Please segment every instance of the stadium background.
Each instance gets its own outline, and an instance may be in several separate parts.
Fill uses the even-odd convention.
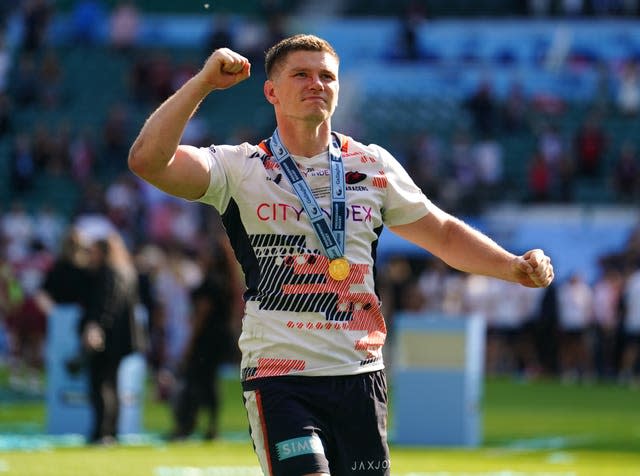
[[[329,40],[341,55],[341,100],[334,128],[386,147],[405,165],[430,198],[484,230],[515,252],[537,245],[548,250],[557,266],[557,288],[577,274],[592,291],[609,268],[627,275],[640,254],[637,205],[640,196],[639,159],[640,30],[638,1],[508,1],[305,1],[301,0],[197,1],[140,0],[136,2],[25,0],[0,4],[0,210],[3,280],[16,279],[26,300],[36,290],[68,227],[80,220],[86,227],[103,226],[104,218],[122,233],[133,252],[142,257],[158,256],[149,249],[191,261],[221,227],[214,211],[166,198],[135,180],[125,168],[128,148],[147,115],[201,65],[215,45],[230,46],[253,60],[252,78],[231,91],[216,93],[206,100],[187,130],[186,142],[203,145],[258,140],[269,135],[274,127],[271,110],[262,97],[262,55],[273,40],[289,33],[312,32]],[[427,255],[385,234],[380,249],[381,278],[390,316],[401,310],[425,309],[425,283],[432,264]],[[42,375],[12,372],[13,361],[3,320],[0,324],[0,347],[5,395],[37,397],[42,394]],[[487,370],[525,375],[522,362],[507,367],[498,362]],[[541,295],[520,323],[540,316]],[[588,140],[579,134],[586,122],[596,125]],[[552,363],[550,377],[561,377]]]

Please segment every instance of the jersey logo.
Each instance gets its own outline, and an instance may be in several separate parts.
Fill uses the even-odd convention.
[[[357,171],[350,171],[345,174],[346,183],[352,185],[361,182],[367,178],[367,174],[361,173]]]

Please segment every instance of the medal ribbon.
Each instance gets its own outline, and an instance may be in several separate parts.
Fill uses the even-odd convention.
[[[272,152],[283,173],[287,178],[308,216],[325,254],[332,260],[344,256],[345,246],[346,202],[346,185],[344,169],[338,137],[333,134],[329,147],[331,190],[331,226],[308,185],[288,151],[280,139],[277,127],[270,140],[270,144]]]

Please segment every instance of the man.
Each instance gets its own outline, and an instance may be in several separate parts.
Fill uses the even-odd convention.
[[[311,35],[296,35],[273,46],[266,54],[264,96],[274,106],[277,128],[272,137],[258,145],[225,145],[199,149],[178,143],[185,125],[205,97],[214,90],[229,88],[250,76],[250,65],[246,58],[228,49],[215,50],[201,70],[150,116],[130,151],[129,164],[134,173],[170,194],[211,204],[221,212],[231,243],[244,270],[247,286],[245,314],[240,342],[243,391],[255,449],[265,475],[306,476],[360,474],[390,475],[386,421],[387,399],[382,350],[387,331],[374,287],[375,250],[383,224],[461,271],[484,274],[534,287],[548,286],[554,277],[550,261],[540,249],[516,256],[432,204],[390,154],[375,144],[368,146],[331,131],[331,118],[338,101],[338,56],[327,42]]]

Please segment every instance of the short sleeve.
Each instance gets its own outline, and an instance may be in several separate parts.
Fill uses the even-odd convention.
[[[245,169],[244,165],[248,155],[248,149],[249,145],[245,143],[240,145],[213,145],[199,149],[199,153],[204,155],[209,163],[210,175],[209,187],[203,196],[196,201],[211,205],[221,213],[224,213],[237,186],[242,180],[242,174]]]
[[[378,153],[380,160],[383,165],[385,177],[387,182],[386,193],[383,205],[382,216],[383,222],[388,226],[402,225],[414,222],[428,214],[431,206],[431,202],[416,184],[403,167],[388,151],[374,144],[370,146]]]

